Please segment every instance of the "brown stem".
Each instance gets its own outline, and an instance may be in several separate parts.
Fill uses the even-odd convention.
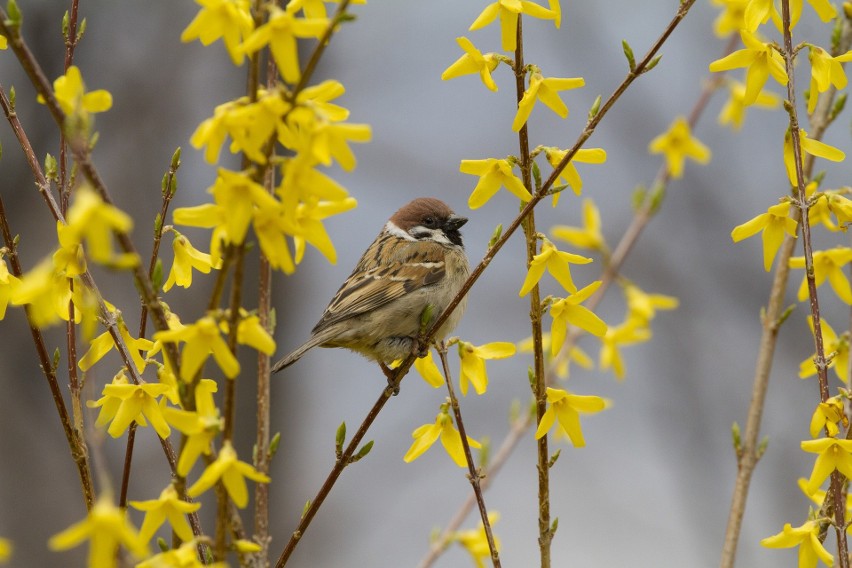
[[[481,485],[481,471],[475,467],[472,454],[463,421],[457,396],[454,391],[452,380],[447,358],[447,346],[443,341],[438,344],[437,348],[442,364],[447,389],[464,451],[469,473],[468,477],[473,489],[473,494],[479,509],[480,515],[494,568],[501,568],[499,555],[488,516]]]
[[[795,199],[801,212],[801,230],[811,313],[816,354],[814,359],[819,381],[820,401],[825,403],[829,397],[827,374],[828,363],[825,356],[821,325],[820,309],[815,280],[813,261],[813,250],[808,211],[808,202],[805,191],[805,174],[803,169],[802,152],[796,104],[794,70],[794,56],[790,26],[790,15],[789,0],[782,0],[782,24],[784,40],[784,56],[787,75],[787,108],[789,115],[790,134],[796,173]],[[844,516],[845,508],[842,492],[845,477],[838,469],[831,474],[831,489],[834,499],[835,528],[838,546],[838,555],[841,568],[849,568],[848,549]]]

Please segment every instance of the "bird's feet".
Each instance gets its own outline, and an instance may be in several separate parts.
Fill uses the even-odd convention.
[[[398,383],[396,380],[396,375],[395,371],[386,365],[382,362],[379,362],[380,367],[386,378],[388,382],[388,386],[392,391],[392,395],[395,396],[399,394],[400,388]]]

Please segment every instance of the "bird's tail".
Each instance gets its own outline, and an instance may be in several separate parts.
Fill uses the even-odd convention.
[[[321,344],[325,339],[325,337],[319,336],[315,336],[286,356],[274,364],[271,369],[271,373],[276,373],[291,365],[301,358],[307,351]]]

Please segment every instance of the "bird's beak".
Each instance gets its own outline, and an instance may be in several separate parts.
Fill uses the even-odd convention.
[[[468,222],[468,218],[453,215],[448,218],[444,224],[444,229],[451,231],[455,231]]]

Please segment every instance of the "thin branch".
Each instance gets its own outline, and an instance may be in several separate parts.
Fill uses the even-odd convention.
[[[468,478],[472,486],[474,497],[478,506],[483,527],[491,556],[493,568],[500,568],[501,564],[497,547],[493,535],[483,495],[481,484],[482,475],[480,470],[475,466],[462,417],[458,400],[454,390],[447,358],[447,345],[442,341],[436,346],[442,363],[443,371],[451,405],[459,432],[469,472]]]

